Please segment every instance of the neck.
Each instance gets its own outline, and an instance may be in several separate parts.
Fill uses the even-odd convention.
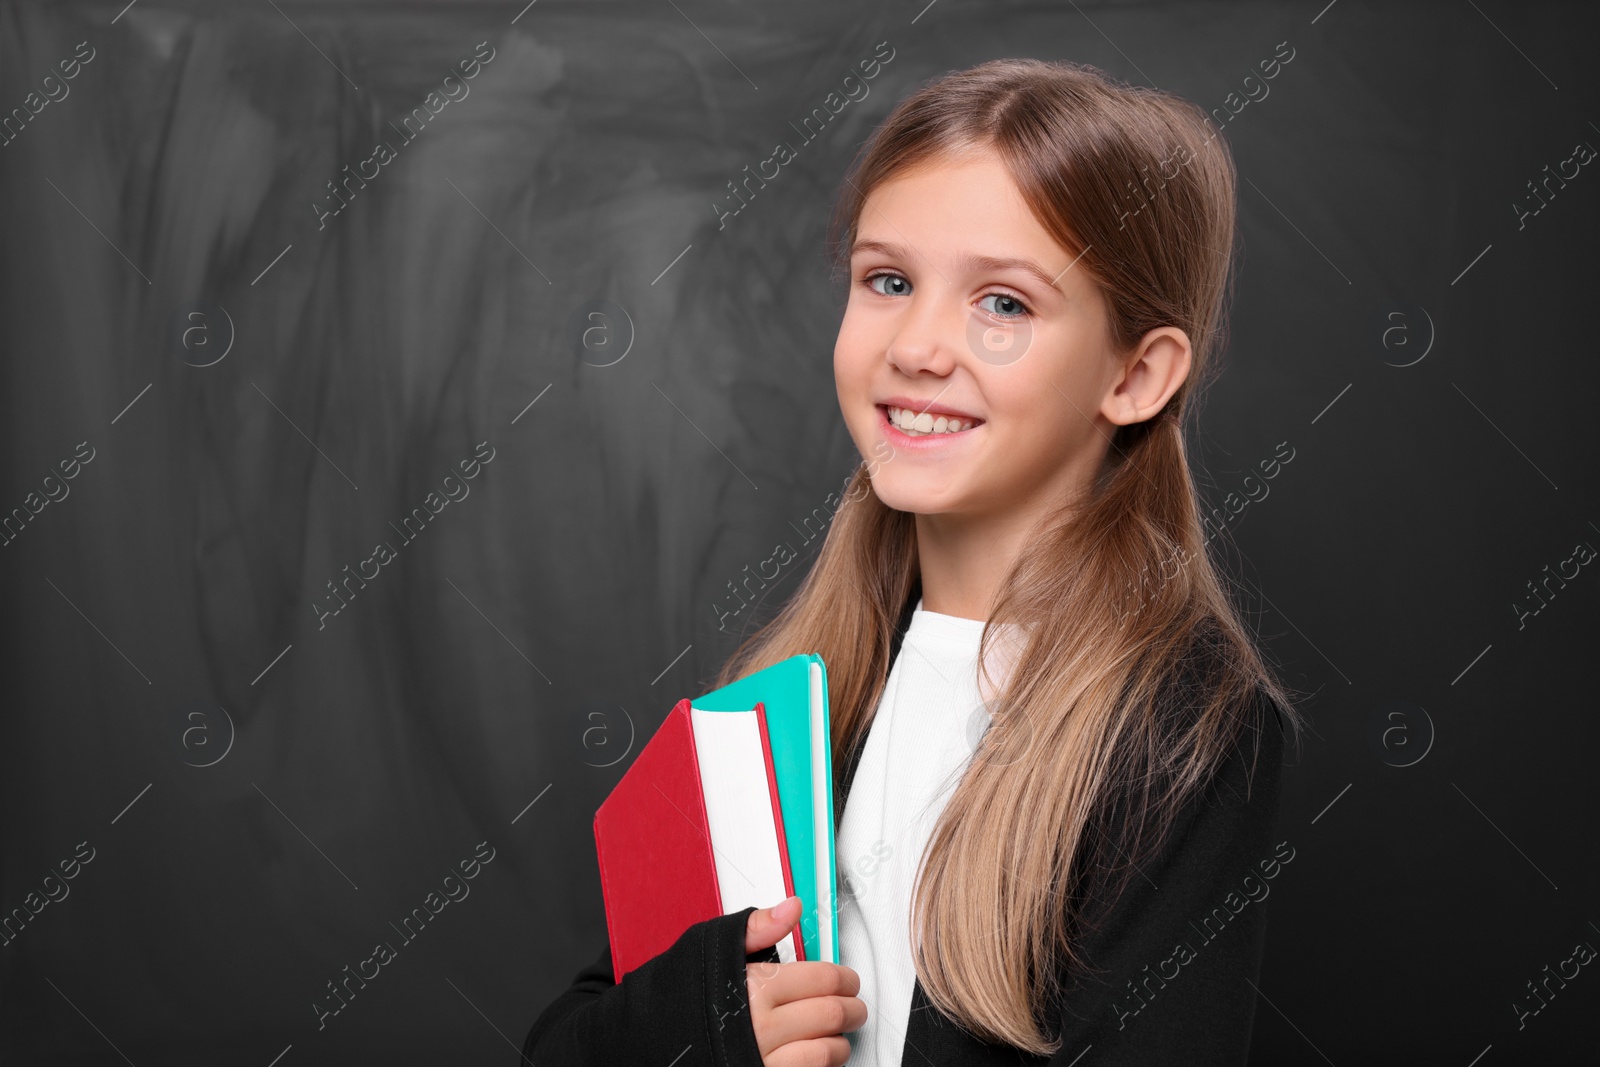
[[[1041,525],[1053,518],[1062,499],[1083,500],[1089,492],[1095,466],[1104,460],[1105,449],[1100,447],[1080,462],[1062,465],[1058,477],[1040,491],[997,511],[914,514],[924,610],[964,618],[986,621],[990,618],[1000,587],[1030,540],[1035,537]]]
[[[915,516],[923,610],[973,620],[987,620],[1001,584],[1027,542],[1033,519],[1014,514],[1009,516],[978,516],[920,513]]]

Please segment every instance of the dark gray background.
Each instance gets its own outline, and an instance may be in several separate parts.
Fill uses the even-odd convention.
[[[1582,541],[1597,546],[1593,245],[1600,178],[1589,165],[1519,228],[1528,183],[1599,137],[1591,7],[1505,3],[1051,4],[401,3],[0,4],[0,113],[8,113],[85,39],[96,58],[0,152],[1,514],[11,514],[82,441],[95,457],[0,550],[4,635],[0,904],[9,914],[85,841],[95,858],[0,951],[0,1057],[7,1063],[509,1063],[534,1016],[598,950],[604,927],[590,819],[634,749],[678,698],[701,693],[740,632],[791,592],[818,545],[801,532],[858,461],[835,407],[830,358],[841,304],[824,262],[823,222],[850,157],[894,103],[927,77],[1002,55],[1076,59],[1219,109],[1282,41],[1295,56],[1223,129],[1240,165],[1241,265],[1230,349],[1193,444],[1208,505],[1219,507],[1282,441],[1295,452],[1218,548],[1270,655],[1305,699],[1315,733],[1286,777],[1280,833],[1296,854],[1274,882],[1254,1062],[1533,1064],[1592,1046],[1600,977],[1583,970],[1519,1030],[1526,983],[1599,937],[1594,839],[1596,576],[1586,567],[1519,628],[1515,604]],[[484,840],[496,851],[471,886],[320,1032],[311,1005]],[[324,230],[310,205],[483,40],[496,57]],[[880,76],[722,230],[711,206],[884,40],[896,51]],[[390,530],[484,440],[495,457],[412,545]],[[383,539],[399,557],[321,630],[312,604]],[[784,541],[802,556],[722,629],[719,604]],[[607,309],[611,344],[583,346],[572,324]]]

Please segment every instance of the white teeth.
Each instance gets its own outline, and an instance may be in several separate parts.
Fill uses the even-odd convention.
[[[890,420],[897,428],[911,436],[942,433],[958,433],[977,424],[970,421],[942,415],[936,416],[926,412],[920,414],[907,409],[890,406],[888,410]]]

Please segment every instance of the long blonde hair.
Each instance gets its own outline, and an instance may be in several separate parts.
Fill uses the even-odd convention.
[[[1168,324],[1185,330],[1193,348],[1192,373],[1157,415],[1116,432],[1087,499],[1063,504],[1027,544],[997,593],[979,648],[983,663],[1002,623],[1022,624],[1027,639],[990,708],[992,722],[934,829],[917,875],[912,918],[915,971],[932,1005],[979,1038],[1049,1055],[1061,1043],[1046,1030],[1050,1006],[1067,990],[1090,900],[1114,900],[1134,867],[1157,849],[1185,801],[1204,786],[1250,724],[1262,693],[1277,704],[1298,738],[1301,725],[1289,693],[1263,661],[1209,557],[1183,437],[1183,419],[1220,346],[1232,275],[1235,173],[1230,154],[1197,106],[1165,92],[1117,83],[1095,67],[1008,58],[932,80],[898,105],[865,145],[841,191],[832,226],[834,263],[845,270],[864,200],[884,180],[920,162],[977,146],[999,155],[1040,223],[1095,281],[1107,300],[1113,349],[1127,353],[1149,329]],[[820,652],[828,669],[836,781],[859,753],[887,679],[894,628],[920,582],[914,517],[878,500],[865,464],[852,475],[814,566],[774,619],[742,642],[717,675],[719,686],[800,652]]]

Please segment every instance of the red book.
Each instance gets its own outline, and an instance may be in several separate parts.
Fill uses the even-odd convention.
[[[597,810],[594,829],[615,981],[671,946],[692,924],[749,907],[770,907],[794,893],[763,703],[748,711],[702,711],[683,699],[676,705]],[[777,945],[780,961],[804,959],[799,923]]]

